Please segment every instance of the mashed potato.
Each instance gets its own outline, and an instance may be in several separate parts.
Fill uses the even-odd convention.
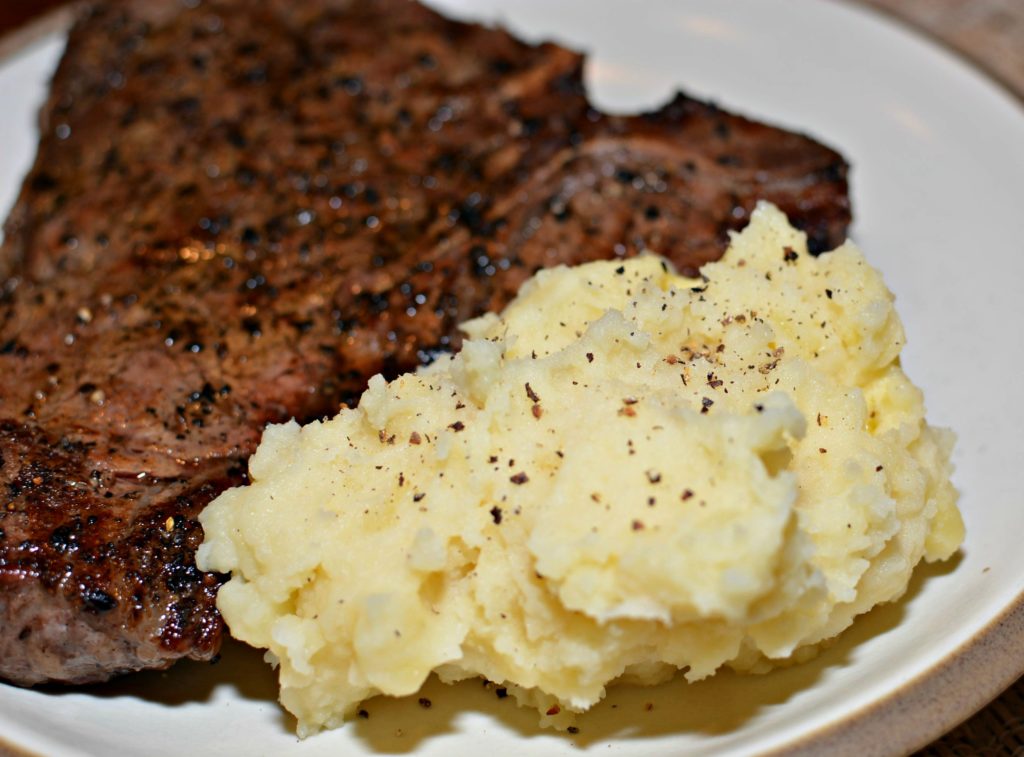
[[[297,716],[302,736],[340,724],[367,696],[414,694],[432,670],[448,681],[478,675],[507,686],[520,702],[539,707],[544,724],[563,726],[604,696],[606,685],[621,677],[655,683],[678,669],[694,681],[725,665],[752,671],[806,655],[875,604],[900,597],[917,562],[950,557],[962,540],[963,528],[949,480],[952,435],[924,423],[922,397],[898,365],[904,335],[888,289],[851,244],[815,259],[778,209],[763,204],[720,262],[704,266],[701,281],[682,278],[657,256],[541,271],[503,313],[470,321],[462,353],[389,383],[375,376],[357,408],[322,423],[270,426],[250,466],[252,484],[223,493],[201,516],[207,539],[198,553],[202,569],[233,573],[217,602],[234,636],[261,648],[280,666],[281,702]]]

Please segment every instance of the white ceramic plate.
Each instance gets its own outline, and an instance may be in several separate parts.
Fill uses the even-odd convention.
[[[1017,396],[1024,365],[1020,294],[1024,278],[1024,115],[1018,103],[953,56],[878,16],[832,0],[669,0],[629,3],[606,0],[435,0],[457,16],[503,21],[529,38],[553,37],[592,53],[588,77],[595,102],[614,111],[655,105],[678,86],[747,114],[814,134],[844,152],[853,164],[854,235],[896,293],[909,337],[904,361],[909,375],[925,387],[931,422],[954,427],[961,436],[955,457],[968,536],[960,560],[920,570],[905,601],[871,612],[816,662],[748,679],[726,674],[693,686],[678,682],[652,689],[623,687],[579,721],[579,735],[538,732],[535,717],[473,682],[451,688],[428,683],[429,710],[409,700],[371,700],[368,717],[301,743],[294,738],[291,721],[277,709],[272,675],[253,651],[229,643],[220,666],[181,664],[170,672],[142,674],[90,690],[27,691],[0,685],[0,739],[21,749],[53,755],[124,754],[168,755],[408,753],[446,755],[589,753],[604,755],[746,753],[785,750],[873,753],[905,751],[926,742],[979,708],[1024,669],[1024,615],[1018,593],[1024,584],[1024,463],[1024,402]],[[63,42],[51,34],[0,65],[0,213],[5,213],[35,152],[34,115]]]

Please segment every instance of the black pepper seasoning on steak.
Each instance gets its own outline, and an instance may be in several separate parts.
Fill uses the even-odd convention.
[[[17,683],[96,681],[129,670],[165,667],[180,657],[211,659],[223,630],[213,602],[220,578],[197,571],[193,555],[202,537],[195,516],[219,491],[245,481],[244,466],[267,422],[320,417],[357,398],[372,373],[396,374],[458,346],[457,322],[506,303],[521,282],[542,266],[658,251],[687,271],[721,254],[728,230],[742,226],[757,199],[773,200],[823,249],[842,241],[849,218],[844,163],[838,154],[804,137],[755,123],[680,95],[661,110],[633,117],[609,117],[589,107],[581,84],[581,56],[551,44],[528,46],[501,30],[450,21],[409,0],[204,0],[113,0],[88,7],[73,31],[42,114],[39,153],[9,220],[0,259],[0,486],[0,676]]]

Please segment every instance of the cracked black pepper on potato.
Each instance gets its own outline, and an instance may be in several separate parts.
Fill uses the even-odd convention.
[[[203,568],[233,573],[217,600],[234,636],[267,650],[279,667],[282,703],[298,717],[300,735],[339,725],[369,696],[414,694],[433,670],[446,682],[477,675],[501,685],[521,704],[538,708],[543,724],[567,729],[620,676],[655,683],[677,669],[694,681],[726,665],[741,671],[764,670],[779,660],[802,660],[876,604],[901,596],[918,561],[946,558],[957,549],[964,533],[949,476],[952,433],[925,423],[921,395],[898,366],[904,331],[882,280],[851,244],[816,259],[806,254],[806,241],[773,206],[763,205],[720,262],[703,266],[701,292],[654,256],[538,272],[500,316],[490,314],[464,325],[469,337],[459,354],[389,382],[375,376],[358,407],[301,428],[294,422],[269,428],[250,466],[251,484],[224,493],[200,516],[207,535],[198,556]],[[543,398],[544,415],[533,415],[534,399]],[[792,263],[780,253],[785,245],[798,254]],[[426,443],[403,444],[415,431]],[[839,294],[826,298],[823,283]]]

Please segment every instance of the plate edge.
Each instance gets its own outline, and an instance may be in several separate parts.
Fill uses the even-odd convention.
[[[891,10],[874,4],[867,0],[830,0],[834,3],[860,13],[875,17],[876,21],[899,28],[902,32],[918,39],[952,57],[965,67],[986,80],[1020,108],[1024,109],[1024,91],[1020,91],[1000,74],[988,68],[983,61],[967,52],[951,45],[934,32],[922,26],[918,26]]]
[[[18,747],[0,736],[0,757],[40,757],[39,753],[27,751],[22,747]]]
[[[80,3],[73,4],[56,8],[34,19],[27,24],[0,36],[0,64],[4,63],[35,43],[53,34],[65,31],[70,27],[80,7]]]
[[[897,689],[839,720],[765,753],[773,757],[812,757],[823,754],[856,757],[878,753],[883,744],[887,753],[907,754],[926,746],[984,708],[1007,690],[1024,671],[1024,590],[978,632],[961,643],[954,651]]]

